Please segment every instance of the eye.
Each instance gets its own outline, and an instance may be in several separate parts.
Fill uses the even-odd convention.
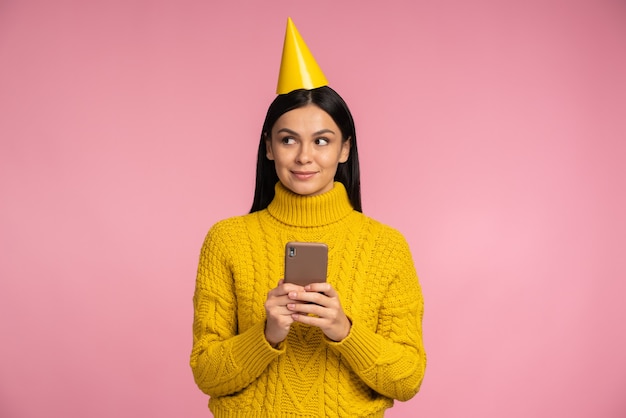
[[[295,139],[292,137],[286,136],[280,139],[282,144],[290,145],[295,143]]]
[[[329,142],[328,139],[324,138],[319,138],[315,140],[316,145],[328,145]]]

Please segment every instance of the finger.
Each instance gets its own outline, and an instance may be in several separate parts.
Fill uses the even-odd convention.
[[[325,308],[319,305],[312,303],[287,303],[286,308],[292,313],[300,313],[304,315],[310,314],[319,316],[323,315],[323,311]]]
[[[288,283],[285,283],[281,280],[276,288],[270,290],[267,296],[277,297],[286,296],[290,292],[303,292],[304,288],[300,286]]]
[[[324,282],[319,283],[313,283],[304,287],[305,291],[312,292],[317,292],[322,293],[330,297],[336,297],[337,293],[334,289],[331,284]]]
[[[286,293],[293,292],[304,292],[305,290],[303,286],[291,283],[284,283],[282,286],[282,288],[286,290]]]
[[[271,298],[267,300],[266,305],[267,308],[272,309],[275,307],[284,307],[288,304],[293,302],[292,300],[285,295],[281,295],[283,296],[276,296]]]
[[[292,302],[300,302],[319,305],[323,307],[330,308],[340,305],[338,298],[331,298],[323,293],[311,291],[306,292],[290,292],[288,296]]]
[[[289,309],[287,306],[280,306],[282,307],[277,307],[271,311],[270,315],[268,316],[273,317],[282,317],[291,315],[295,312],[294,311]]]
[[[304,315],[309,315],[307,314],[314,313],[311,310],[312,303],[288,303],[286,307],[289,311],[289,313],[300,313]]]
[[[274,317],[288,315],[292,314],[295,311],[288,306],[294,303],[286,298],[282,300],[278,300],[278,298],[272,301],[273,303],[266,305],[266,310],[268,317],[272,316]]]
[[[308,292],[303,290],[304,291],[292,291],[288,293],[288,297],[290,300],[290,302],[297,302],[320,303],[322,298],[326,298],[327,297],[317,292],[309,291]]]
[[[325,319],[318,316],[308,315],[304,313],[292,313],[292,321],[321,328],[327,322]]]

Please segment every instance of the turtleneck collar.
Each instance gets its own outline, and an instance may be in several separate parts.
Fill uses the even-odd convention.
[[[334,182],[334,186],[332,190],[317,196],[304,196],[293,193],[278,182],[275,187],[275,194],[274,198],[267,208],[271,216],[284,223],[290,225],[304,227],[311,227],[327,225],[337,221],[343,218],[353,211],[351,204],[344,186],[341,182]]]

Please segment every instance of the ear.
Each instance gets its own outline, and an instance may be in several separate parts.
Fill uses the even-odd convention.
[[[339,163],[345,163],[348,159],[350,154],[351,144],[351,140],[350,136],[347,140],[343,141],[342,142],[342,146],[340,154]]]
[[[274,159],[272,148],[271,139],[267,134],[264,134],[265,140],[266,151],[266,155],[267,159],[273,161]]]

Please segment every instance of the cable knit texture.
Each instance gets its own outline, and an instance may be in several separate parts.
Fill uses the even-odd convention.
[[[194,297],[193,347],[190,362],[197,386],[210,397],[209,407],[216,417],[381,417],[394,400],[408,400],[418,392],[425,371],[426,357],[422,342],[423,299],[410,252],[404,237],[397,231],[352,209],[343,185],[337,182],[331,191],[318,196],[309,197],[293,194],[278,183],[274,200],[265,210],[221,221],[211,228],[202,247]],[[343,309],[353,323],[349,335],[339,343],[328,340],[318,328],[294,323],[285,341],[274,349],[264,337],[265,315],[264,303],[269,292],[283,275],[284,247],[288,241],[323,242],[329,246],[328,280],[338,292]]]

